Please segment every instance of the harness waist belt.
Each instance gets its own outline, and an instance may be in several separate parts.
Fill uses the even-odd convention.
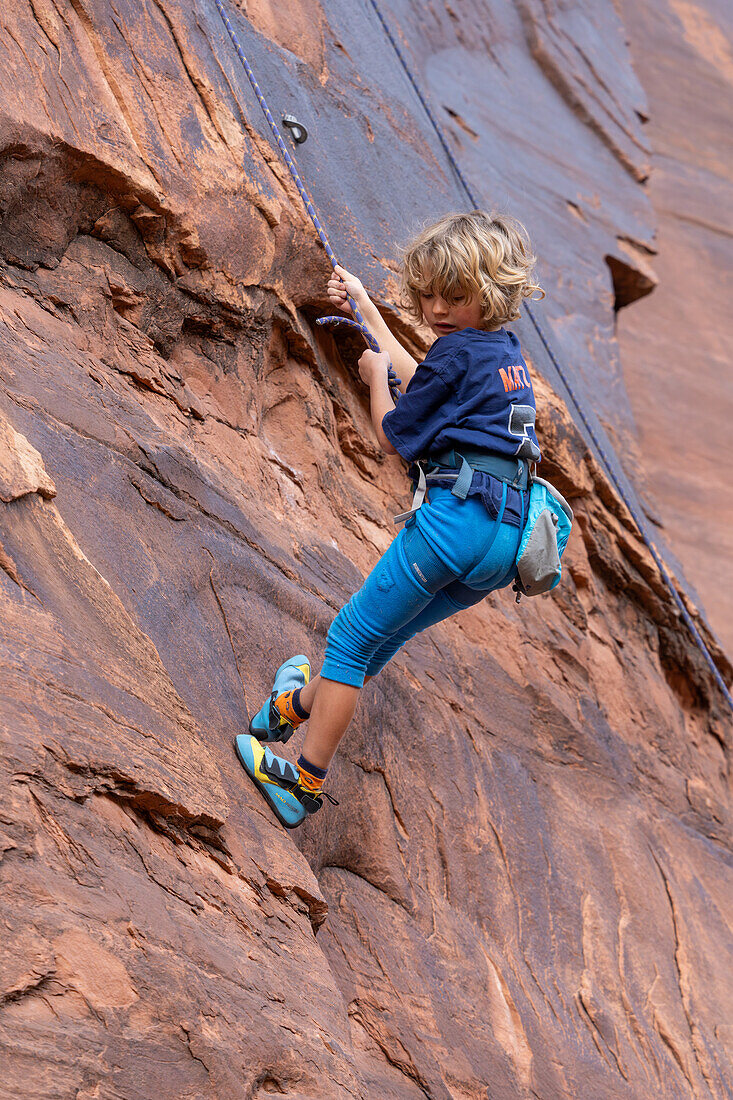
[[[410,510],[395,517],[394,523],[406,522],[421,506],[427,493],[427,481],[450,480],[455,482],[452,493],[460,499],[465,500],[470,489],[474,471],[487,472],[508,486],[525,491],[529,486],[529,465],[525,460],[508,458],[487,452],[467,450],[459,453],[454,450],[447,450],[426,457],[417,461],[418,480]],[[446,467],[457,470],[457,473],[443,473],[435,467]],[[506,487],[503,493],[502,515],[506,497]]]
[[[459,453],[452,449],[429,454],[426,461],[431,464],[457,469],[462,467],[464,458],[473,471],[486,472],[517,489],[525,491],[528,487],[529,464],[526,460],[506,457],[488,452],[463,448]]]

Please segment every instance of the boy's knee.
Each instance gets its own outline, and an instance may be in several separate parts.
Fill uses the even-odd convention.
[[[352,661],[363,661],[364,665],[373,652],[379,640],[361,621],[350,601],[339,611],[328,630],[326,642],[326,654],[342,654]]]
[[[474,605],[484,599],[489,593],[491,589],[474,589],[459,581],[455,581],[445,588],[441,594],[456,610],[464,610]]]

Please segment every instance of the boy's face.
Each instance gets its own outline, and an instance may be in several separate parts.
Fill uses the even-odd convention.
[[[467,328],[480,328],[482,324],[482,308],[479,299],[462,297],[448,301],[437,293],[421,292],[420,297],[421,310],[426,323],[436,335],[440,336]]]

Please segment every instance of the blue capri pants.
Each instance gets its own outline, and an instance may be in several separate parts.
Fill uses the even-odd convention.
[[[480,601],[490,592],[507,586],[515,576],[515,561],[522,529],[491,517],[482,502],[474,496],[463,501],[444,488],[432,488],[430,498],[408,522],[358,590],[339,613],[328,632],[325,659],[320,673],[324,678],[362,688],[366,676],[376,676],[402,645],[417,633]]]

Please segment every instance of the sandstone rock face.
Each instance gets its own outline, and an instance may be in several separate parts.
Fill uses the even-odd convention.
[[[546,470],[577,511],[564,584],[549,597],[516,605],[506,591],[413,641],[367,689],[329,780],[339,802],[287,835],[236,763],[231,743],[269,690],[271,672],[287,653],[306,651],[317,666],[331,618],[387,546],[408,494],[403,466],[377,449],[355,367],[360,341],[316,328],[329,265],[277,154],[211,1],[9,0],[2,13],[0,89],[0,728],[2,732],[0,1097],[136,1100],[290,1098],[721,1098],[730,1094],[730,809],[727,795],[730,716],[626,509],[575,423],[561,384],[528,328],[522,328],[535,373]],[[663,270],[650,263],[656,217],[645,186],[651,156],[641,119],[649,111],[616,9],[604,0],[560,7],[531,0],[426,6],[400,0],[390,14],[471,178],[528,222],[543,260],[547,317],[573,380],[614,442],[631,454],[635,428],[614,333],[614,307],[644,296]],[[369,6],[258,2],[231,13],[274,111],[293,111],[312,133],[296,155],[337,250],[383,300],[389,321],[417,353],[427,345],[395,303],[396,244],[418,222],[466,200]],[[732,669],[688,596],[684,596],[728,683]]]
[[[673,0],[652,9],[630,3],[625,14],[634,56],[649,93],[650,132],[657,156],[648,188],[659,222],[655,267],[660,277],[659,290],[642,304],[619,315],[619,339],[627,385],[638,429],[649,491],[664,531],[701,596],[710,620],[730,655],[733,651],[733,607],[729,585],[719,583],[721,567],[733,559],[733,533],[728,519],[733,513],[733,492],[728,475],[731,441],[727,427],[733,415],[733,378],[729,366],[732,329],[730,314],[730,236],[733,223],[733,142],[726,121],[733,109],[733,55],[730,11],[724,4],[696,5]]]

